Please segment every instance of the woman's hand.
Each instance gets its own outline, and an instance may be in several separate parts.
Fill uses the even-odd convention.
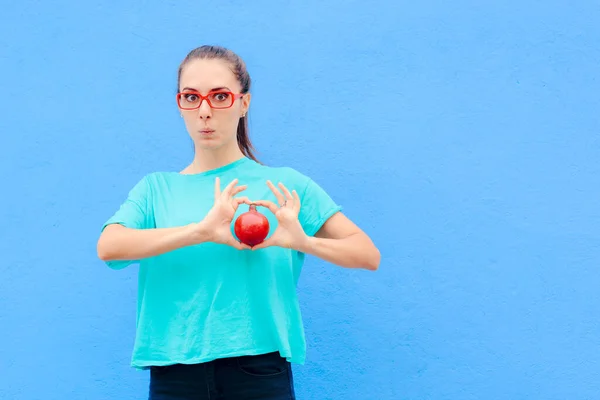
[[[243,203],[250,204],[249,199],[245,197],[234,198],[234,196],[247,188],[246,185],[237,186],[238,179],[235,179],[227,185],[225,189],[221,192],[220,187],[220,180],[217,176],[215,180],[214,193],[214,205],[202,221],[192,226],[192,234],[199,238],[204,238],[205,241],[228,245],[240,250],[246,249],[250,249],[250,246],[241,243],[235,239],[231,232],[231,222],[239,205]],[[203,241],[198,238],[198,242]]]
[[[305,233],[299,221],[298,216],[301,205],[299,197],[295,189],[291,192],[281,183],[278,184],[279,188],[283,191],[283,195],[269,180],[267,184],[275,196],[279,204],[279,207],[272,202],[267,200],[254,201],[253,203],[268,208],[276,217],[278,221],[278,226],[276,230],[270,238],[252,248],[253,250],[273,246],[283,247],[297,250],[303,247],[309,238]]]

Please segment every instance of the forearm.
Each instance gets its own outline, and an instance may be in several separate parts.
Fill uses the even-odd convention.
[[[360,233],[356,233],[344,238],[336,239],[330,238],[308,237],[304,244],[298,250],[307,254],[310,254],[336,265],[348,268],[360,268],[374,271],[378,269],[380,261],[380,254],[378,250],[367,236]]]
[[[134,229],[119,225],[117,226],[108,226],[99,238],[97,248],[98,256],[102,261],[125,260],[136,260],[151,257],[194,244],[200,243],[207,240],[206,234],[204,230],[198,229],[192,225],[188,225],[179,227],[147,229]]]

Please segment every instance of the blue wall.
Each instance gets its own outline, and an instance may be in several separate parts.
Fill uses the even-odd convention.
[[[95,248],[100,226],[141,176],[153,170],[180,169],[192,158],[191,144],[174,104],[177,66],[189,49],[208,42],[228,46],[246,58],[255,86],[249,127],[261,158],[270,165],[292,165],[317,180],[373,238],[383,253],[379,272],[344,270],[309,257],[299,288],[309,341],[308,363],[295,369],[299,399],[579,400],[599,398],[600,218],[600,78],[600,8],[596,2],[456,2],[322,1],[291,2],[219,2],[161,1],[139,2],[24,1],[4,3],[0,15],[0,161],[3,189],[0,198],[0,398],[9,400],[140,399],[147,393],[148,374],[129,368],[135,321],[136,267],[114,272],[96,258]]]

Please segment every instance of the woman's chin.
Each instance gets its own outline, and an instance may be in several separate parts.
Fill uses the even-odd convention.
[[[206,150],[213,150],[222,147],[224,143],[220,138],[213,136],[198,136],[193,138],[193,140],[197,149]]]
[[[199,133],[201,132],[197,133],[193,136],[193,140],[197,143],[201,145],[208,145],[212,146],[215,143],[220,142],[219,137],[219,136],[214,133],[209,134]]]

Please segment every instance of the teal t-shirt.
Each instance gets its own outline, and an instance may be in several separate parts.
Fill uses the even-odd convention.
[[[225,357],[258,354],[277,351],[290,362],[305,363],[306,344],[302,319],[296,289],[305,254],[289,249],[274,247],[257,250],[237,250],[229,246],[212,243],[202,243],[141,260],[107,261],[108,267],[122,269],[133,263],[139,263],[136,334],[132,358],[132,367],[143,369],[153,365],[166,365],[176,363],[199,363]],[[278,203],[265,181],[282,182],[290,191],[296,189],[301,201],[299,220],[307,235],[314,236],[325,221],[341,209],[322,188],[311,179],[291,168],[265,166],[245,157],[222,167],[198,174],[187,175],[176,172],[157,172],[146,175],[133,187],[124,203],[104,225],[118,223],[130,228],[145,229],[180,226],[201,221],[213,205],[215,177],[219,176],[222,189],[235,178],[248,188],[236,196],[246,196],[253,200],[265,199]],[[270,237],[277,226],[277,219],[267,208],[257,207],[270,221]],[[248,210],[248,205],[241,204],[234,218]]]

